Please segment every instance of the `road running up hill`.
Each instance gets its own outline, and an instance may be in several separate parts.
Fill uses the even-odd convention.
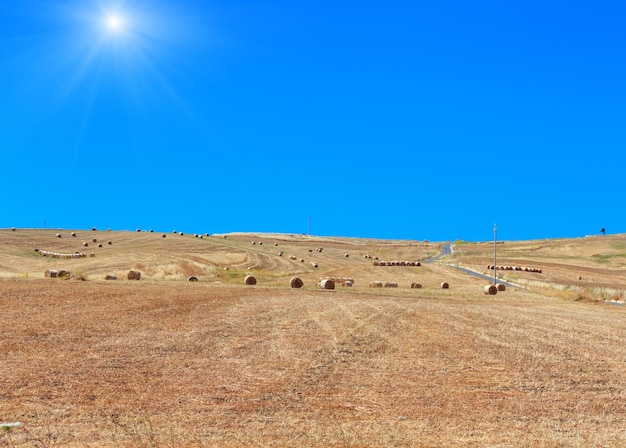
[[[448,265],[460,271],[468,274],[472,276],[486,280],[495,284],[501,283],[508,287],[518,287],[520,286],[511,283],[496,279],[494,282],[494,277],[482,274],[467,268],[462,267],[458,266]],[[432,263],[439,260],[444,257],[453,254],[452,242],[446,242],[442,247],[440,254],[433,257],[428,258],[423,261],[426,263]]]

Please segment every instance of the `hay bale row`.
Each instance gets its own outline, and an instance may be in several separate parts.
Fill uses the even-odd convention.
[[[350,278],[344,277],[324,277],[330,279],[337,285],[350,287],[353,286],[354,282],[355,282],[354,278],[348,277]]]
[[[380,281],[370,282],[369,287],[380,288],[384,287],[387,288],[398,288],[398,284],[395,282],[388,282],[384,283]],[[415,282],[410,283],[410,288],[415,289],[420,289],[423,287],[422,284]],[[444,282],[439,285],[443,289],[448,289],[450,284]]]
[[[497,270],[516,271],[520,271],[538,273],[542,273],[542,270],[538,268],[527,267],[513,266],[496,266],[495,269]],[[490,264],[486,266],[488,270],[494,270],[494,265]]]
[[[80,258],[85,257],[85,255],[79,252],[71,253],[73,254],[65,253],[61,253],[50,251],[45,250],[35,249],[35,252],[42,256],[46,257],[55,258],[65,259]]]
[[[372,256],[368,254],[364,254],[363,257],[363,258],[367,259],[371,259],[378,260],[378,257],[376,256]]]
[[[71,272],[66,270],[59,270],[49,269],[44,272],[44,276],[47,278],[52,278],[69,279],[71,276]]]
[[[418,267],[422,264],[418,261],[374,261],[373,264],[375,266],[390,266],[392,267],[399,266],[406,267],[404,266]]]

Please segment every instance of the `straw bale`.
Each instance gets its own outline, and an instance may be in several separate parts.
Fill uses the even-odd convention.
[[[141,273],[138,271],[130,270],[132,271],[129,271],[127,276],[128,280],[140,280],[141,276]]]
[[[103,244],[102,243],[98,243],[98,247],[101,248],[103,247]]]
[[[46,278],[56,278],[58,275],[58,271],[56,270],[46,270],[44,274]]]
[[[383,286],[383,283],[380,281],[374,281],[369,284],[369,287],[380,288],[384,287]]]
[[[328,278],[327,278],[320,280],[320,284],[319,284],[322,289],[331,290],[335,289],[335,283],[332,279]]]
[[[442,289],[447,289],[449,288],[449,284],[446,282],[442,282],[441,285],[440,285]]]
[[[506,289],[506,288],[505,284],[501,283],[500,282],[497,286],[498,291],[505,291]]]
[[[291,288],[301,288],[304,284],[302,280],[298,277],[292,277],[290,281],[290,284]]]
[[[57,233],[56,236],[58,238],[62,238],[62,235],[59,233]]]
[[[256,285],[257,281],[255,277],[252,275],[247,275],[244,279],[244,283],[247,285]]]
[[[198,278],[194,276],[189,276],[191,277],[188,277],[187,281],[190,282],[198,282]]]
[[[117,277],[114,275],[106,275],[105,278],[105,280],[117,280]]]
[[[77,237],[76,232],[72,232],[71,235],[72,237],[76,237],[76,235]]]
[[[89,243],[88,245],[88,242],[84,242],[81,244],[85,247],[88,247]]]
[[[395,282],[386,282],[384,285],[385,288],[397,288],[398,286],[399,285]]]
[[[483,289],[485,294],[488,295],[496,295],[498,291],[498,288],[494,285],[485,285]]]
[[[416,289],[421,289],[422,287],[423,286],[419,283],[414,282],[412,283],[411,284],[411,288]]]
[[[72,276],[71,275],[70,271],[65,270],[61,270],[59,271],[58,272],[57,277],[63,279],[68,279]]]

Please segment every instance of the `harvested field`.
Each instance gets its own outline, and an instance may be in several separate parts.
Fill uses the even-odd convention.
[[[169,240],[146,232],[113,232],[116,244],[99,257],[62,260],[38,256],[33,247],[69,253],[80,241],[56,238],[53,232],[0,230],[0,422],[21,422],[20,426],[0,434],[0,447],[217,447],[272,446],[296,447],[437,446],[617,447],[626,445],[622,423],[626,417],[624,363],[626,359],[626,309],[592,295],[581,300],[577,293],[544,285],[527,289],[510,287],[494,296],[484,295],[485,282],[444,265],[454,257],[455,265],[469,256],[470,245],[437,263],[415,268],[395,267],[391,273],[399,288],[369,288],[370,283],[385,275],[361,254],[374,254],[386,259],[422,259],[438,245],[322,239],[260,235],[196,238],[192,234]],[[596,269],[583,254],[576,260],[574,243],[566,260],[527,258],[527,265],[557,264],[566,279],[565,264]],[[352,288],[325,292],[318,287],[319,275],[356,279]],[[286,253],[321,260],[322,271],[270,252],[277,241]],[[86,281],[45,278],[43,272],[51,266],[84,274]],[[259,283],[253,288],[244,286],[241,275],[252,266]],[[125,280],[129,268],[142,271],[141,282]],[[611,258],[602,278],[613,278],[617,260]],[[305,281],[301,289],[291,289],[289,280],[296,275]],[[186,282],[192,270],[202,274],[199,282]],[[105,275],[116,273],[122,281],[104,281]],[[417,276],[423,288],[410,288]],[[307,254],[322,243],[325,251]],[[441,290],[444,279],[454,286]],[[599,254],[612,252],[596,245]],[[250,239],[266,244],[250,246]]]

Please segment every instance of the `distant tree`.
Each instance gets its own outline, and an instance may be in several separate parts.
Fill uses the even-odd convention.
[[[607,234],[606,233],[606,229],[605,228],[601,228],[601,230],[600,230],[603,235]]]

